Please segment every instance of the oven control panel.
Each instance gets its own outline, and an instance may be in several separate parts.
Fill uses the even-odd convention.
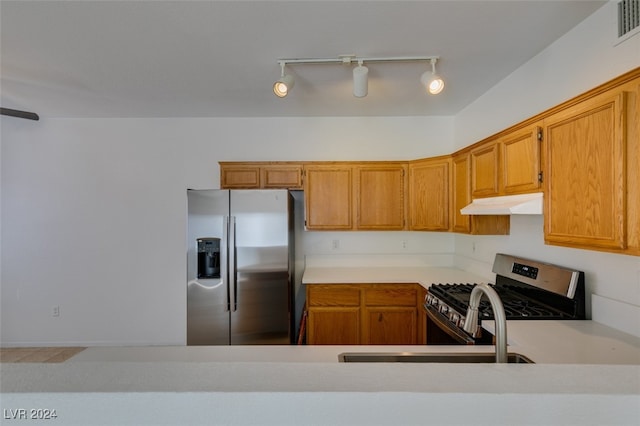
[[[536,267],[526,265],[521,263],[513,262],[512,272],[519,275],[533,279],[537,279],[539,269]]]
[[[493,267],[493,271],[497,277],[505,277],[545,290],[549,291],[568,298],[574,298],[580,282],[581,289],[584,285],[584,274],[583,272],[543,262],[520,258],[505,254],[498,253],[495,258]]]

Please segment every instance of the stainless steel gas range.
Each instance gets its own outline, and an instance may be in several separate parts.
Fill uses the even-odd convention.
[[[496,254],[492,271],[496,274],[495,284],[491,286],[496,290],[504,306],[507,320],[585,320],[585,281],[583,272],[559,266],[504,254]],[[470,283],[440,283],[430,285],[425,301],[425,307],[427,314],[427,344],[492,344],[493,336],[482,332],[481,323],[475,333],[467,333],[463,329],[471,291],[476,284]],[[483,298],[478,311],[480,320],[493,318],[493,314],[489,301]]]

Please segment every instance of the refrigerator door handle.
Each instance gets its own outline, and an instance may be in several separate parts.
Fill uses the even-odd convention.
[[[230,246],[229,242],[230,234],[229,230],[230,228],[230,217],[225,215],[224,222],[224,231],[225,236],[224,241],[226,241],[224,248],[226,253],[224,261],[226,262],[225,266],[225,270],[223,274],[223,278],[226,285],[226,311],[230,311],[231,307],[230,282]]]
[[[229,265],[228,269],[229,277],[229,284],[230,310],[234,313],[237,309],[237,268],[236,235],[236,220],[235,216],[229,216],[229,245],[228,249],[229,257]]]

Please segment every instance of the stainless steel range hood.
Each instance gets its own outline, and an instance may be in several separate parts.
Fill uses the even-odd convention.
[[[541,215],[543,212],[543,193],[536,193],[476,199],[471,203],[460,210],[461,214],[468,215],[512,215],[516,214],[533,215]]]

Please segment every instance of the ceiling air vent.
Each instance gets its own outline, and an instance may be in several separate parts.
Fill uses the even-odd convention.
[[[632,34],[629,33],[637,33],[640,28],[640,0],[621,0],[618,4],[618,39]]]

